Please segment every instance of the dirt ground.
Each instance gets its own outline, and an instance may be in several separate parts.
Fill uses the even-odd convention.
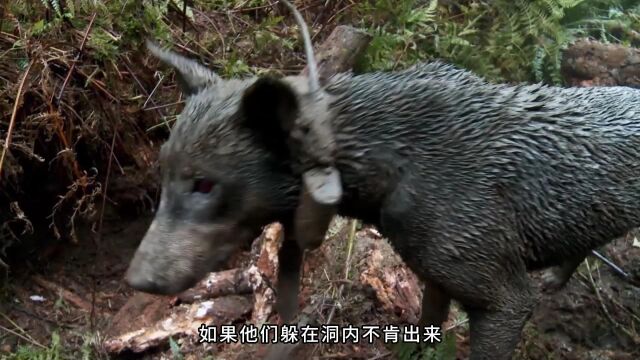
[[[51,348],[52,332],[60,336],[61,358],[113,359],[201,359],[254,358],[259,351],[249,346],[200,345],[195,339],[174,339],[180,347],[179,355],[167,346],[140,354],[107,355],[100,345],[109,332],[112,318],[134,293],[121,281],[128,263],[150,220],[149,214],[136,219],[124,220],[113,214],[105,218],[104,235],[99,246],[87,246],[94,236],[87,231],[78,246],[67,247],[48,261],[12,269],[11,281],[6,285],[0,307],[0,359],[27,359],[31,357],[18,357],[14,354],[20,345]],[[530,322],[525,327],[523,339],[516,355],[516,359],[640,359],[639,327],[640,323],[640,289],[624,281],[598,260],[590,259],[588,264],[583,264],[565,289],[553,295],[543,297]],[[406,277],[404,284],[414,281],[401,262],[375,230],[363,227],[356,234],[348,280],[343,279],[346,254],[345,241],[348,232],[346,220],[337,224],[327,242],[307,259],[300,304],[317,304],[314,311],[320,323],[334,310],[333,324],[371,324],[384,325],[415,320],[419,313],[419,294],[398,288],[392,299],[384,299],[376,287],[376,275],[369,273],[378,266],[390,276]],[[305,345],[296,352],[296,359],[402,359],[391,346],[378,342],[371,345]],[[618,240],[603,249],[603,253],[629,273],[637,278],[640,273],[640,249],[632,245],[632,238]],[[462,359],[468,355],[468,328],[465,315],[455,306],[445,327],[456,337],[456,357]],[[129,318],[124,321],[133,327],[140,324],[141,319]],[[407,304],[404,309],[389,304],[393,303]],[[345,284],[341,294],[338,290],[339,284]],[[242,324],[248,317],[235,321]],[[412,289],[418,284],[409,284]]]

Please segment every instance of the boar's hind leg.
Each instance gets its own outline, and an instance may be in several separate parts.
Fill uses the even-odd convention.
[[[423,280],[434,278],[444,291],[427,288],[425,292],[427,303],[422,306],[432,309],[422,317],[422,321],[436,321],[444,317],[442,309],[446,307],[447,294],[461,303],[469,313],[471,336],[471,360],[509,360],[520,339],[523,326],[530,316],[537,300],[536,289],[532,286],[523,260],[518,258],[516,245],[511,250],[508,245],[520,243],[506,221],[508,212],[499,213],[500,203],[477,205],[475,209],[492,209],[489,216],[474,214],[477,219],[502,219],[500,225],[491,228],[489,222],[481,229],[457,229],[462,233],[484,233],[493,239],[480,242],[477,237],[466,239],[449,239],[453,231],[448,225],[457,223],[464,224],[465,218],[457,219],[456,214],[463,215],[467,213],[452,211],[447,223],[439,230],[437,225],[425,225],[425,219],[430,219],[429,209],[411,186],[411,177],[401,181],[387,198],[381,210],[381,228],[402,257]],[[447,243],[466,243],[465,252],[453,251],[446,247]],[[429,291],[442,297],[429,298]],[[468,201],[464,206],[471,206]]]
[[[585,253],[571,258],[566,260],[559,266],[548,269],[542,274],[542,290],[546,293],[551,293],[560,290],[569,280],[577,268],[586,257]]]
[[[279,267],[277,287],[276,309],[282,321],[286,323],[292,321],[298,310],[298,296],[300,280],[300,270],[303,256],[303,252],[299,247],[295,239],[288,235],[293,233],[293,231],[287,231],[285,226],[285,238],[280,249],[278,254],[279,262]]]
[[[489,306],[482,308],[475,308],[467,309],[470,321],[471,360],[506,360],[511,359],[513,353],[520,340],[523,327],[530,317],[537,299],[537,295],[524,269],[522,274],[513,274],[510,278],[503,281],[501,289],[496,289],[500,294]]]
[[[437,285],[431,281],[426,280],[423,294],[421,315],[418,324],[420,327],[429,326],[433,326],[440,327],[447,318],[448,316],[451,298]]]

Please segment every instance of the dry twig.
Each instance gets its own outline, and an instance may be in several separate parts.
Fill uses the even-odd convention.
[[[15,124],[15,120],[18,108],[22,97],[24,85],[28,76],[28,75],[33,63],[33,61],[28,64],[28,65],[21,80],[16,96],[12,113],[10,120],[8,129],[1,156],[0,157],[0,179],[1,177],[2,169],[6,153],[11,145],[12,133]]]
[[[68,290],[63,288],[56,284],[46,280],[38,275],[32,277],[33,281],[40,286],[56,293],[63,297],[67,301],[77,307],[85,311],[90,312],[92,308],[91,304],[86,301],[79,296]]]
[[[70,78],[75,68],[76,64],[80,58],[82,54],[83,50],[89,34],[92,28],[97,13],[94,12],[86,29],[79,49],[77,54],[68,71],[57,97],[57,102],[59,103]]]

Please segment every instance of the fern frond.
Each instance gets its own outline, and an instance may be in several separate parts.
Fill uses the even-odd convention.
[[[62,17],[62,13],[61,9],[60,0],[50,0],[53,10],[54,9],[58,16]]]
[[[71,0],[67,1],[66,2],[66,6],[69,14],[73,17],[75,16],[75,1]]]

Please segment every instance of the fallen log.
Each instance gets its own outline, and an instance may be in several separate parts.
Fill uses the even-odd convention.
[[[277,223],[268,226],[264,232],[259,246],[260,252],[251,252],[258,255],[252,259],[251,264],[245,272],[248,282],[254,293],[254,303],[251,322],[259,327],[267,321],[273,312],[275,301],[275,293],[273,288],[276,282],[278,266],[278,251],[284,238],[284,230],[281,224]]]
[[[203,324],[227,324],[245,315],[251,311],[251,299],[247,296],[228,296],[217,299],[175,308],[169,316],[151,326],[127,332],[104,342],[104,349],[110,353],[120,353],[126,350],[139,353],[160,345],[166,344],[170,338],[185,336],[198,336],[198,328]]]
[[[579,40],[564,50],[561,71],[569,86],[619,86],[640,87],[640,49],[628,47],[616,44],[607,44],[590,40]]]
[[[359,56],[363,54],[372,39],[371,35],[361,30],[345,25],[338,25],[320,46],[315,49],[315,53],[318,66],[318,73],[321,84],[326,82],[333,75],[351,70],[354,66]],[[302,75],[308,75],[309,67],[305,67],[302,72]]]
[[[126,333],[133,331],[150,327],[164,317],[171,305],[167,297],[149,294],[141,292],[135,292],[110,320],[106,333],[107,339],[116,338]]]
[[[277,266],[277,251],[282,240],[282,225],[275,223],[266,227],[258,241],[253,243],[251,263],[247,269],[234,269],[212,274],[192,288],[174,298],[137,292],[115,315],[107,331],[108,338],[104,343],[104,349],[110,353],[120,353],[126,350],[134,352],[143,352],[167,342],[170,337],[174,338],[198,335],[197,329],[201,324],[214,325],[228,324],[252,312],[254,318],[260,314],[256,320],[264,322],[271,312],[274,300],[273,291],[269,285],[275,278]],[[246,294],[253,290],[255,301],[251,301],[251,296],[241,296],[236,293]],[[193,304],[179,304],[182,298]],[[214,300],[202,301],[214,297]],[[235,279],[240,282],[232,284]]]
[[[382,239],[380,234],[370,228],[367,234],[360,235],[359,246],[364,247],[362,251],[363,255],[362,265],[358,272],[360,275],[359,279],[361,283],[371,288],[375,293],[377,302],[382,310],[396,315],[402,323],[417,323],[421,311],[422,286],[420,281],[413,272],[409,269],[395,252],[383,241],[373,241]]]
[[[375,299],[374,304],[376,310],[392,315],[400,323],[416,323],[420,315],[421,305],[422,284],[415,274],[409,269],[387,241],[383,240],[381,234],[371,227],[367,227],[354,233],[354,244],[351,262],[353,266],[351,272],[359,275],[357,279],[345,280],[357,287],[363,286],[371,291]],[[314,348],[315,344],[306,344],[301,342],[291,343],[278,342],[274,344],[270,344],[254,351],[256,355],[267,355],[263,358],[267,360],[292,359],[309,359],[309,354]],[[309,304],[300,314],[297,319],[297,326],[302,326],[324,321],[331,321],[326,317],[322,318],[317,305]],[[345,231],[342,236],[338,235],[329,242],[345,243],[348,235]],[[333,308],[341,308],[339,295],[334,299],[339,302],[333,304]],[[329,303],[326,298],[319,303]]]
[[[196,301],[200,301],[232,294],[249,294],[253,290],[245,269],[236,268],[219,272],[211,273],[194,287],[178,295],[177,298],[181,303],[192,303]]]

